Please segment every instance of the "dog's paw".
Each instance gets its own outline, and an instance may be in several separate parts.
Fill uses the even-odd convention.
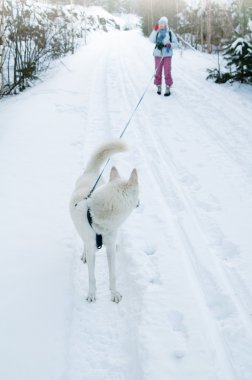
[[[86,299],[89,303],[97,301],[96,300],[96,293],[94,292],[89,292],[87,297],[86,298]]]
[[[119,292],[115,291],[117,292],[111,292],[111,301],[117,303],[119,303],[121,301],[122,297],[122,296]]]

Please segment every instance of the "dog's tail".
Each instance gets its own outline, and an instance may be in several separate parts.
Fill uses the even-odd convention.
[[[113,140],[101,146],[94,152],[89,161],[85,170],[85,173],[98,173],[101,166],[105,161],[109,159],[111,155],[116,154],[114,153],[124,152],[128,150],[127,146],[122,140],[118,139],[117,140]]]

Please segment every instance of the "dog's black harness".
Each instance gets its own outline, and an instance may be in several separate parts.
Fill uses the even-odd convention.
[[[96,245],[97,249],[101,249],[103,244],[103,239],[101,234],[97,234],[96,232]],[[87,210],[87,218],[90,225],[92,229],[93,229],[92,223],[93,225],[93,221],[90,211],[89,207]]]

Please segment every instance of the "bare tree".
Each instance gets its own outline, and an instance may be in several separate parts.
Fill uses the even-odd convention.
[[[207,39],[207,51],[210,55],[212,51],[212,25],[211,20],[212,22],[211,15],[211,2],[210,0],[206,0],[206,13],[207,23],[206,27]]]
[[[5,40],[5,36],[4,31],[5,31],[4,20],[4,0],[1,0],[0,5],[0,97],[3,92],[4,80],[4,74],[3,70],[4,60]]]

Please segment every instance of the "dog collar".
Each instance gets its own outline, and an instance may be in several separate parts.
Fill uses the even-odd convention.
[[[96,245],[97,249],[101,249],[103,245],[103,239],[101,234],[97,234],[96,232]],[[89,224],[94,231],[93,224],[93,220],[90,212],[90,208],[88,208],[87,211],[87,217]]]

